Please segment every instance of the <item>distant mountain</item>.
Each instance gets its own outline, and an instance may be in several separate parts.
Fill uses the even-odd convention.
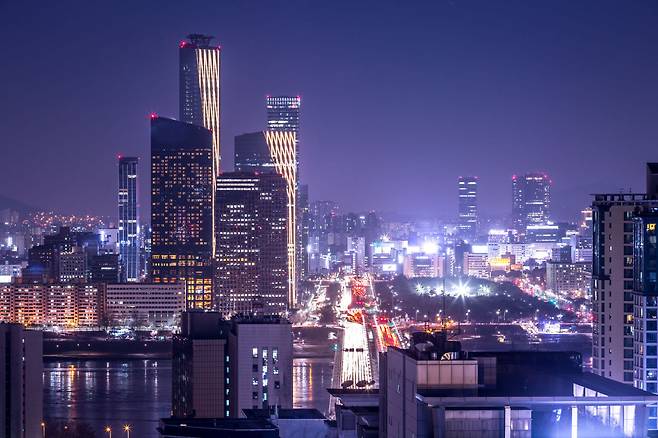
[[[21,201],[0,194],[0,210],[9,208],[10,209],[17,211],[22,214],[26,214],[34,212],[39,210],[38,208],[27,204]]]

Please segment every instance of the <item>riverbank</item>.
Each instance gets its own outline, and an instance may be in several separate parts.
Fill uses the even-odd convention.
[[[61,334],[49,332],[44,332],[43,353],[45,360],[107,359],[113,360],[148,359],[152,360],[171,359],[172,355],[172,339],[151,340],[153,339],[139,340],[110,338],[102,332],[81,332],[70,334]],[[333,357],[334,353],[330,339],[330,332],[335,334],[336,329],[328,327],[295,327],[293,331],[294,339],[294,347],[293,352],[294,358],[320,358]]]

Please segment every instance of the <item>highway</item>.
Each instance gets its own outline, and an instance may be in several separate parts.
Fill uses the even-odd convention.
[[[399,333],[395,324],[379,314],[371,278],[367,273],[364,277],[346,276],[340,279],[341,289],[341,295],[336,307],[339,318],[339,323],[343,329],[342,339],[336,362],[337,369],[335,375],[338,382],[334,382],[334,387],[355,388],[353,387],[365,388],[376,387],[378,379],[378,353],[385,351],[388,346],[400,346]]]

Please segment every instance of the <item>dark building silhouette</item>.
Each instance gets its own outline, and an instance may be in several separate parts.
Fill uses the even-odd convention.
[[[263,173],[265,172],[272,173],[276,171],[265,137],[262,131],[243,134],[235,137],[234,148],[234,167],[236,172],[252,172]]]
[[[202,127],[161,117],[153,116],[151,120],[151,276],[154,283],[166,283],[185,282],[187,309],[210,309],[212,305],[212,270],[211,265],[213,233],[213,187],[212,136],[210,131]]]

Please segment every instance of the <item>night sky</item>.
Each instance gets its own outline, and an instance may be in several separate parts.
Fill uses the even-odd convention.
[[[658,2],[652,1],[403,1],[126,1],[0,2],[0,143],[2,154],[0,193],[38,207],[68,213],[116,214],[117,154],[141,156],[141,205],[144,216],[148,213],[149,112],[178,118],[178,42],[190,32],[215,35],[222,47],[222,129],[223,170],[232,170],[233,135],[265,128],[264,98],[269,94],[302,95],[301,146],[302,180],[310,185],[311,199],[334,199],[347,210],[362,211],[373,209],[427,216],[456,214],[456,178],[470,173],[480,176],[482,211],[505,216],[511,210],[511,175],[528,171],[545,171],[552,176],[556,216],[569,219],[589,202],[589,192],[643,190],[644,161],[658,161]]]

